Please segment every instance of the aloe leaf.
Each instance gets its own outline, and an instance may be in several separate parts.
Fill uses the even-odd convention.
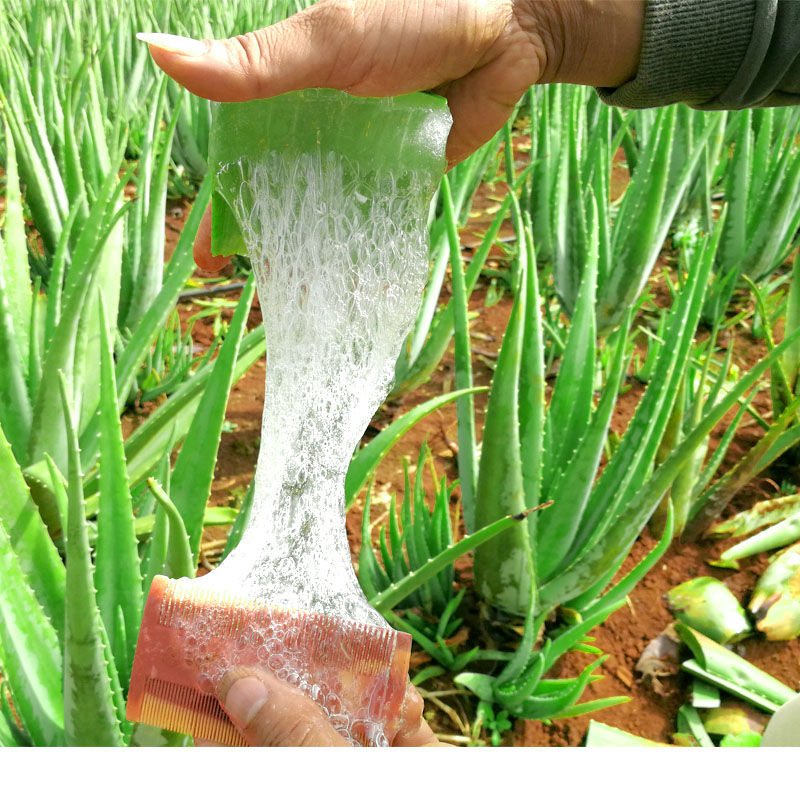
[[[21,734],[10,714],[5,713],[5,707],[0,710],[0,747],[9,747],[24,746],[21,740]]]
[[[768,525],[774,525],[800,513],[800,494],[792,494],[781,497],[775,497],[762,501],[730,518],[717,523],[710,531],[712,536],[729,536],[733,537],[744,536]]]
[[[345,482],[345,496],[346,508],[350,507],[382,459],[404,434],[419,421],[432,412],[466,394],[486,391],[482,386],[451,392],[431,399],[410,410],[394,421],[357,452],[349,466]]]
[[[3,577],[0,587],[0,668],[11,691],[15,707],[32,742],[40,746],[56,746],[64,744],[64,723],[60,649],[55,630],[38,603],[14,550],[6,528],[0,519],[0,572]]]
[[[374,553],[370,535],[370,521],[371,485],[367,489],[362,520],[361,545],[359,549],[358,574],[358,580],[364,592],[367,597],[375,596],[389,586],[390,580],[378,563]]]
[[[52,490],[52,495],[58,514],[58,528],[63,536],[67,530],[68,512],[67,482],[66,480],[49,454],[45,454],[45,461],[50,479],[49,486]]]
[[[527,312],[524,325],[519,396],[519,422],[523,485],[527,507],[536,507],[541,501],[543,471],[546,403],[546,386],[542,322],[540,310],[540,299],[534,247],[531,233],[532,227],[531,219],[526,212],[522,218],[526,263],[532,267],[527,273],[527,280],[525,284]],[[528,535],[535,548],[537,540],[538,517],[528,517]]]
[[[213,364],[213,370],[174,467],[171,483],[170,495],[185,523],[192,552],[198,557],[204,510],[209,496],[226,409],[241,341],[244,334],[255,290],[255,274],[251,273],[236,308],[223,344]]]
[[[32,423],[32,411],[27,388],[24,368],[17,342],[14,322],[10,305],[11,293],[5,277],[9,272],[2,240],[0,240],[0,421],[6,431],[6,436],[18,461],[24,462]]]
[[[578,301],[579,289],[589,261],[594,257],[596,275],[596,241],[593,254],[588,242],[586,211],[580,166],[583,131],[585,124],[585,102],[582,87],[572,89],[567,117],[566,137],[561,147],[554,188],[553,207],[555,246],[553,265],[553,279],[560,303],[566,314],[571,317]]]
[[[691,492],[691,499],[694,503],[702,496],[722,463],[730,445],[734,438],[742,419],[750,407],[750,402],[757,391],[757,386],[740,406],[733,420],[724,434],[705,466],[697,477]],[[691,517],[692,509],[690,505],[683,528]]]
[[[650,137],[625,194],[616,220],[612,241],[613,257],[617,267],[607,275],[607,282],[600,290],[598,308],[598,324],[601,330],[608,330],[614,323],[619,312],[632,302],[649,274],[652,264],[664,238],[658,236],[662,221],[673,147],[675,124],[675,107],[659,110],[656,133]]]
[[[728,211],[717,257],[718,269],[726,272],[742,261],[746,253],[748,226],[748,202],[750,195],[750,185],[754,175],[752,167],[753,155],[753,141],[751,120],[752,111],[744,110],[738,113],[738,124],[732,158],[726,182],[725,195]]]
[[[760,203],[757,214],[754,219],[758,224],[752,230],[749,237],[747,255],[742,266],[742,272],[755,280],[761,280],[780,263],[785,255],[786,242],[793,238],[796,228],[793,229],[800,205],[797,189],[800,184],[800,150],[787,146],[780,161],[780,170],[769,186],[769,191],[764,202]]]
[[[3,431],[0,425],[0,473],[3,477],[3,489],[0,493],[0,524],[4,525],[22,571],[26,575],[37,598],[56,631],[59,642],[63,642],[65,572],[63,563],[40,516],[36,505],[31,498],[30,491]]]
[[[523,483],[519,431],[518,396],[525,324],[526,276],[528,269],[525,256],[520,254],[520,284],[498,358],[485,419],[477,485],[475,525],[482,528],[503,516],[521,512],[525,506],[525,488]],[[523,613],[528,608],[530,595],[535,589],[531,544],[526,524],[519,522],[503,538],[476,550],[474,562],[475,586],[479,593],[494,605],[515,613]]]
[[[471,389],[473,385],[472,372],[472,357],[468,319],[468,301],[457,229],[453,207],[449,179],[444,175],[441,186],[443,203],[448,234],[452,280],[455,338],[455,378],[457,391]],[[464,519],[467,531],[475,530],[475,502],[477,467],[474,397],[470,391],[456,399],[458,432],[458,462]]]
[[[761,746],[762,740],[762,735],[753,731],[744,731],[737,734],[729,734],[723,737],[719,745],[721,747],[757,747]]]
[[[792,269],[792,277],[788,293],[785,323],[785,332],[791,332],[800,328],[800,258],[795,256]],[[790,387],[793,393],[800,391],[800,345],[796,345],[786,352],[781,362]]]
[[[112,342],[117,329],[116,325],[119,303],[123,248],[124,220],[118,219],[109,232],[97,255],[98,261],[90,297],[82,309],[81,335],[86,341],[83,363],[74,365],[75,374],[81,369],[86,377],[80,382],[81,400],[81,415],[78,430],[83,431],[96,416],[100,400],[101,389],[94,370],[101,360],[101,326],[105,326],[105,334]],[[109,213],[116,213],[123,210],[123,201],[119,197],[109,209]],[[101,297],[106,309],[105,314],[101,314]]]
[[[168,523],[168,531],[166,553],[164,561],[164,566],[167,576],[172,578],[189,577],[194,577],[196,572],[196,559],[192,553],[189,539],[182,515],[169,496],[155,478],[148,478],[147,483],[149,489],[165,512]]]
[[[593,585],[582,594],[569,601],[569,607],[585,616],[601,613],[606,609],[616,609],[623,602],[638,583],[659,561],[671,544],[675,531],[673,510],[671,504],[667,507],[667,514],[663,532],[657,543],[646,556],[621,579],[606,591],[602,592],[615,576],[619,568],[618,562]]]
[[[769,172],[773,139],[775,110],[771,108],[762,108],[751,111],[745,110],[735,112],[740,116],[747,116],[748,122],[756,123],[755,142],[751,158],[752,164],[749,176],[749,194],[754,198],[761,198]],[[749,225],[752,220],[742,220]]]
[[[253,503],[254,495],[255,480],[251,480],[239,510],[236,516],[227,538],[225,547],[221,555],[220,561],[223,561],[238,544],[244,531],[248,524]],[[368,507],[365,503],[365,512]],[[208,514],[209,509],[205,510]]]
[[[721,702],[718,688],[699,679],[695,678],[692,683],[691,703],[694,708],[706,709],[710,709],[719,707]]]
[[[155,576],[164,574],[169,542],[169,521],[167,515],[167,504],[157,502],[150,486],[146,484],[149,492],[153,497],[156,508],[151,536],[144,550],[142,561],[143,592],[145,596],[149,595],[150,587]],[[160,466],[160,475],[163,481],[163,492],[168,496],[170,485],[171,466],[170,459],[171,447],[165,449]]]
[[[667,183],[670,167],[675,120],[674,107],[659,111],[659,134],[638,164],[634,181],[637,185],[629,201],[627,191],[614,226],[613,249],[616,266],[610,273],[606,285],[600,288],[598,304],[598,330],[602,333],[617,325],[646,283],[679,205],[687,189],[700,157],[705,151],[705,144],[719,122],[710,117],[701,133],[694,140],[689,154],[674,180]]]
[[[64,276],[69,258],[68,250],[71,232],[77,218],[78,205],[72,208],[61,232],[51,264],[46,301],[44,345],[45,349],[49,348],[60,320],[61,312]]]
[[[137,201],[131,215],[131,228],[126,239],[125,267],[123,271],[124,286],[119,318],[124,327],[132,329],[138,320],[133,314],[133,307],[141,293],[149,291],[141,286],[144,272],[152,274],[155,267],[149,261],[154,257],[160,269],[163,264],[163,238],[161,251],[157,250],[157,241],[164,233],[152,225],[156,216],[163,216],[163,195],[159,205],[159,187],[154,185],[153,178],[156,173],[156,148],[163,116],[169,78],[162,74],[158,80],[158,87],[151,102],[141,136],[138,177],[136,181]],[[141,306],[137,312],[143,313]],[[156,280],[162,280],[160,274]]]
[[[567,719],[588,714],[592,714],[611,707],[629,702],[633,699],[627,696],[612,696],[582,703],[574,704],[561,711],[550,715],[549,719],[554,720]]]
[[[591,232],[584,247],[583,255],[585,262],[574,308],[573,320],[548,410],[548,428],[553,434],[546,439],[544,472],[547,477],[561,470],[562,465],[568,464],[591,420],[595,370],[595,312],[598,242],[598,231],[596,205],[592,197],[588,225]],[[545,484],[543,491],[547,492],[551,487]]]
[[[774,416],[780,415],[793,400],[793,390],[783,366],[783,358],[776,362],[771,371],[771,397]],[[769,352],[773,349],[775,345],[769,321],[770,317],[765,304],[763,295],[757,285],[746,275],[742,278],[753,294],[755,299],[755,309],[764,321],[764,336]]]
[[[99,419],[100,424],[99,495],[95,560],[95,580],[97,591],[97,603],[115,660],[119,665],[132,663],[142,610],[142,585],[136,535],[134,529],[134,518],[125,459],[122,431],[118,412],[113,359],[103,296],[100,295],[100,396]],[[126,639],[121,641],[117,637],[118,629],[117,616],[120,612],[123,616]]]
[[[454,678],[454,683],[459,686],[463,686],[477,696],[479,700],[489,703],[494,703],[494,684],[496,679],[488,675],[477,673],[461,673]]]
[[[25,370],[28,360],[31,333],[29,325],[32,299],[25,226],[14,142],[7,122],[4,122],[6,152],[4,161],[6,174],[4,242],[0,243],[0,249],[5,245],[6,262],[4,266],[0,258],[0,271],[4,272],[3,278],[6,285],[8,311],[13,321],[19,360]],[[4,293],[0,286],[0,294]]]
[[[527,663],[535,640],[541,630],[542,619],[531,619],[530,612],[526,622],[523,637],[512,657],[495,683],[495,699],[504,707],[512,707],[523,701],[534,693],[546,669],[547,657],[552,640],[546,640],[540,652]]]
[[[68,389],[63,373],[59,373],[59,385],[63,407],[68,453],[69,512],[66,548],[66,614],[64,660],[64,727],[67,746],[121,746],[124,742],[118,718],[108,668],[102,621],[95,600],[94,570],[87,535],[82,480],[76,432],[70,407]]]
[[[386,619],[395,629],[409,634],[415,643],[432,657],[449,670],[451,670],[455,662],[455,657],[450,649],[434,642],[421,631],[404,619],[391,611],[388,611],[383,613]]]
[[[21,178],[26,186],[26,201],[30,207],[38,230],[42,237],[46,252],[54,252],[62,227],[62,221],[67,215],[67,199],[49,144],[41,155],[32,136],[35,127],[27,124],[32,117],[16,101],[17,97],[25,97],[11,90],[8,95],[0,88],[0,101],[3,105],[4,113],[15,141]],[[30,112],[38,117],[31,103]],[[22,82],[17,80],[15,88]]]
[[[162,150],[154,166],[151,178],[148,213],[144,230],[144,245],[141,266],[136,278],[125,317],[125,325],[133,330],[155,300],[161,290],[163,278],[164,222],[163,210],[166,202],[171,147],[179,116],[182,93],[173,110],[162,141]]]

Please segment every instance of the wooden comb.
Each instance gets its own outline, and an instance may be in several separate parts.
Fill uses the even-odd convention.
[[[127,705],[127,719],[231,746],[247,746],[216,699],[215,689],[225,673],[234,668],[267,669],[289,684],[295,685],[324,708],[333,726],[355,744],[366,746],[390,745],[399,726],[406,685],[412,637],[407,634],[315,613],[276,608],[225,592],[204,590],[202,579],[171,579],[159,575],[153,580],[145,608],[134,660]]]

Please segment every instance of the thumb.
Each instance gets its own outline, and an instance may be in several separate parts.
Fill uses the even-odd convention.
[[[214,101],[237,102],[269,97],[288,92],[311,87],[344,88],[349,80],[348,70],[336,65],[337,54],[346,38],[345,22],[334,6],[323,5],[311,7],[269,27],[228,39],[200,41],[186,37],[157,33],[136,34],[139,39],[149,44],[151,54],[158,66],[192,93]]]
[[[236,670],[224,677],[218,690],[218,698],[223,708],[250,746],[267,747],[345,747],[349,744],[331,725],[323,710],[313,701],[296,688],[281,681],[270,673]]]

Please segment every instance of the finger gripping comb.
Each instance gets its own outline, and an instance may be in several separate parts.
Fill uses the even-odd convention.
[[[353,743],[368,746],[391,744],[401,717],[411,646],[409,634],[307,612],[275,608],[236,597],[229,593],[203,590],[201,580],[171,579],[159,575],[154,579],[147,599],[133,667],[127,707],[127,719],[231,746],[246,746],[246,742],[221,708],[214,691],[225,673],[234,668],[269,670],[286,683],[296,686],[325,710],[333,726]]]

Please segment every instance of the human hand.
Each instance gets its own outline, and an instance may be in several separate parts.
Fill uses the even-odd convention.
[[[285,683],[267,671],[234,670],[223,678],[218,691],[218,698],[223,708],[250,746],[327,747],[345,747],[350,745],[331,725],[321,707],[295,687]],[[392,746],[448,746],[439,742],[422,716],[423,701],[416,689],[409,684],[404,703],[401,726]]]
[[[539,82],[566,82],[615,87],[635,75],[640,47],[644,0],[320,0],[315,5],[272,26],[230,39],[201,41],[161,34],[139,35],[149,46],[156,63],[168,74],[195,94],[217,101],[246,101],[306,88],[332,88],[363,96],[389,96],[427,90],[446,96],[453,119],[446,155],[450,166],[466,158],[500,129],[529,85]],[[195,243],[195,260],[203,269],[218,270],[228,261],[210,254],[210,211],[206,212]]]

